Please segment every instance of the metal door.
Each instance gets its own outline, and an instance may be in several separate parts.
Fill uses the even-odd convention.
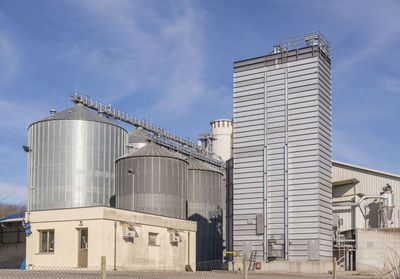
[[[78,267],[82,268],[87,267],[88,267],[88,229],[86,228],[81,228],[83,229],[78,229],[78,240],[79,238],[78,245]]]

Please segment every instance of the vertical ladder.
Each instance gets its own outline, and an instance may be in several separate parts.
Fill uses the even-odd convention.
[[[255,270],[256,262],[257,250],[253,250],[252,249],[251,254],[249,261],[249,264],[248,271],[253,271]]]

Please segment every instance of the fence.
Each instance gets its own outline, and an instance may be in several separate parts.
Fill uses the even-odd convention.
[[[153,266],[149,265],[131,266],[116,266],[110,265],[104,260],[97,266],[90,266],[86,268],[61,267],[27,266],[26,270],[8,269],[0,269],[0,278],[4,278],[41,279],[62,279],[66,278],[77,279],[125,279],[129,278],[142,279],[159,279],[163,278],[170,279],[196,278],[203,279],[207,278],[234,279],[244,278],[243,272],[228,271],[219,269],[223,266],[221,262],[210,262],[198,263],[197,266],[206,271],[191,271],[191,268],[187,266]]]
[[[247,270],[248,262],[242,263],[242,271],[236,271],[220,270],[225,267],[221,261],[203,262],[196,265],[205,271],[190,271],[190,268],[186,266],[153,266],[149,265],[131,266],[118,266],[108,265],[105,258],[102,258],[98,266],[90,266],[86,268],[60,267],[28,266],[26,270],[8,269],[0,269],[0,278],[11,279],[17,278],[26,279],[90,279],[179,279],[244,279],[260,279],[264,278],[271,279],[303,279],[334,278],[343,279],[347,278],[360,279],[371,279],[376,278],[371,276],[362,276],[358,275],[354,277],[340,273],[336,278],[336,274],[276,274],[261,272]],[[213,270],[217,267],[219,270]]]

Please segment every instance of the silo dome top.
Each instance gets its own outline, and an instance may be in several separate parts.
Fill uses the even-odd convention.
[[[138,157],[163,157],[181,160],[185,162],[187,162],[186,160],[163,148],[151,142],[146,145],[127,154],[118,158],[116,161],[121,160],[119,159]]]
[[[147,143],[148,139],[152,138],[151,137],[149,133],[145,131],[142,127],[139,127],[129,133],[128,143]]]
[[[98,114],[87,108],[83,105],[79,103],[74,106],[58,113],[52,114],[48,117],[41,120],[35,122],[30,125],[32,125],[39,122],[42,122],[54,120],[81,120],[99,122],[118,126],[117,124],[109,119]]]
[[[212,167],[196,159],[192,158],[188,158],[187,160],[189,164],[188,166],[188,170],[195,170],[210,171],[214,172],[221,173],[219,170]]]

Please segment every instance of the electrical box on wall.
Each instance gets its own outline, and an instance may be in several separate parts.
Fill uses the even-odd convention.
[[[170,235],[170,242],[173,243],[177,243],[182,241],[182,239],[179,233],[177,232],[171,232]]]
[[[133,241],[135,236],[136,237],[137,237],[137,233],[134,227],[132,226],[127,225],[123,225],[122,235],[123,239],[134,242]]]

